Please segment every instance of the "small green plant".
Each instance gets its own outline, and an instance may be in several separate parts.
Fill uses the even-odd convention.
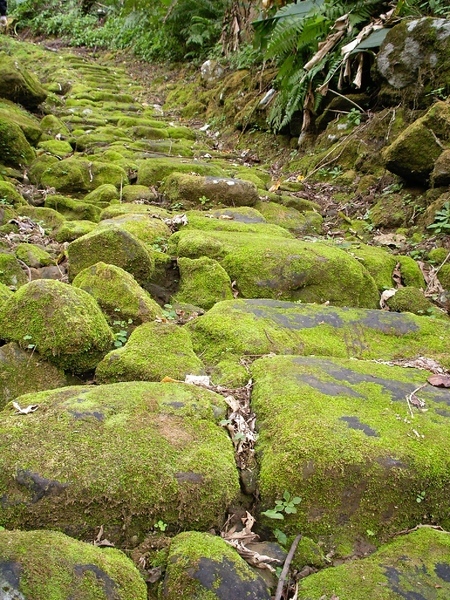
[[[169,320],[176,320],[178,317],[176,311],[171,304],[165,304],[162,312],[164,317]]]
[[[418,493],[416,498],[416,502],[419,503],[423,502],[425,499],[426,494],[425,491],[422,491]]]
[[[279,529],[276,529],[272,531],[276,539],[281,546],[286,546],[287,542],[287,537],[285,533]]]
[[[211,205],[211,200],[205,196],[204,195],[200,197],[199,200],[200,203],[203,208],[208,209]]]
[[[367,536],[372,537],[374,537],[376,535],[375,532],[369,529],[367,529],[366,532]]]
[[[121,347],[126,344],[128,337],[128,332],[125,330],[121,330],[119,331],[114,333],[114,339],[115,337],[114,346],[117,348]]]
[[[293,514],[297,512],[296,506],[301,502],[301,497],[292,497],[288,491],[285,491],[283,495],[283,499],[275,501],[275,507],[261,513],[262,515],[266,516],[271,519],[282,520],[285,518],[283,513],[288,514]]]
[[[450,233],[450,201],[446,201],[440,210],[438,210],[435,214],[434,222],[426,228],[432,230],[437,234],[446,233]]]
[[[160,519],[154,525],[154,529],[163,532],[165,532],[168,526],[168,524],[164,522],[164,521]]]
[[[356,108],[352,108],[347,115],[346,119],[348,124],[352,126],[357,126],[361,124],[362,120],[362,114],[360,110]]]
[[[163,253],[167,251],[167,239],[164,237],[157,237],[150,246],[155,250],[159,252],[163,252]]]
[[[338,166],[332,167],[323,167],[319,169],[318,170],[318,175],[322,178],[330,178],[335,179],[341,175],[343,171],[342,167]]]

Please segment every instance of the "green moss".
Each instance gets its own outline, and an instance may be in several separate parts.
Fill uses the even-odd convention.
[[[300,570],[307,565],[319,568],[326,566],[326,561],[322,547],[317,542],[303,535],[296,549],[292,563],[292,567]]]
[[[162,246],[171,235],[171,230],[157,214],[148,212],[144,213],[124,214],[115,216],[109,219],[104,218],[99,225],[98,231],[105,229],[120,227],[120,229],[128,232],[134,236],[144,244],[151,250],[154,244]]]
[[[36,280],[22,286],[0,309],[0,336],[3,340],[16,342],[23,347],[33,345],[42,356],[61,368],[81,372],[93,369],[112,345],[113,337],[104,317],[94,299],[84,291],[54,280]]]
[[[217,304],[203,316],[187,324],[187,328],[191,331],[195,351],[201,354],[206,365],[215,364],[231,356],[277,354],[294,354],[391,360],[429,356],[445,365],[450,365],[450,357],[444,342],[450,334],[448,325],[445,321],[411,315],[390,313],[382,311],[326,307],[261,299],[225,301]]]
[[[109,204],[115,201],[119,201],[119,193],[115,185],[109,184],[102,184],[97,187],[91,192],[84,197],[83,202],[90,203],[103,208],[109,206]]]
[[[419,315],[432,316],[436,318],[446,318],[446,315],[437,309],[424,294],[421,290],[413,287],[402,287],[396,291],[395,295],[388,299],[387,302],[390,310],[398,312],[410,312]]]
[[[41,120],[40,124],[43,134],[49,139],[54,139],[56,135],[65,136],[69,136],[70,134],[69,130],[65,124],[56,116],[52,114],[48,114]]]
[[[155,322],[143,324],[134,330],[125,346],[109,353],[96,369],[96,379],[101,383],[111,383],[121,381],[160,381],[165,377],[183,381],[188,374],[201,374],[203,370],[203,363],[194,353],[191,340],[187,330],[170,323]]]
[[[41,225],[47,233],[53,234],[57,230],[65,224],[65,217],[53,209],[44,207],[25,206],[21,208],[21,214],[27,216],[37,223]]]
[[[84,290],[94,297],[111,325],[118,321],[120,326],[115,329],[129,329],[146,321],[154,320],[157,316],[162,316],[162,311],[159,306],[144,289],[140,287],[132,275],[116,266],[100,262],[80,272],[73,281],[73,286]]]
[[[0,181],[0,203],[5,205],[9,205],[17,208],[23,205],[27,204],[25,199],[21,196],[12,183],[5,181]]]
[[[101,209],[93,204],[84,202],[73,198],[60,195],[47,195],[45,202],[45,207],[53,209],[59,212],[68,220],[77,220],[98,222],[100,217]]]
[[[40,410],[20,420],[6,408],[0,421],[0,491],[4,500],[0,518],[0,524],[11,528],[34,527],[64,530],[76,538],[94,539],[100,523],[104,524],[104,536],[118,546],[127,547],[134,534],[140,539],[153,523],[162,520],[178,530],[193,528],[206,530],[222,526],[229,505],[239,493],[238,475],[235,465],[232,443],[224,429],[215,424],[214,411],[224,414],[226,407],[223,397],[193,385],[169,383],[128,382],[102,386],[77,386],[22,396],[19,401],[21,405],[38,404]],[[50,493],[44,492],[39,502],[33,502],[36,487],[28,484],[35,474],[39,481],[51,482]]]
[[[112,219],[119,216],[133,214],[139,215],[146,214],[150,216],[152,215],[156,215],[162,218],[169,218],[172,216],[170,212],[157,206],[151,205],[128,203],[122,203],[118,204],[114,204],[103,210],[101,214],[101,220]]]
[[[0,409],[3,409],[6,403],[26,393],[35,392],[57,388],[66,385],[67,381],[63,372],[42,358],[34,349],[24,350],[19,347],[16,343],[10,343],[0,347],[0,359],[2,366],[0,373]]]
[[[43,266],[47,266],[55,262],[51,255],[44,249],[34,244],[26,243],[21,243],[16,247],[15,252],[16,257],[30,267],[38,268]]]
[[[46,152],[59,158],[65,158],[73,153],[73,149],[69,142],[65,141],[55,140],[39,141],[38,148]]]
[[[29,109],[34,109],[45,100],[47,93],[41,85],[36,77],[22,66],[16,56],[10,56],[5,52],[0,52],[0,97],[8,99]]]
[[[97,224],[93,222],[89,221],[83,221],[73,220],[64,222],[53,234],[55,240],[61,243],[66,242],[71,242],[78,238],[83,236],[91,232],[96,228]]]
[[[199,600],[215,600],[226,597],[231,598],[237,589],[241,599],[262,600],[268,600],[270,596],[266,587],[259,575],[221,538],[210,534],[191,531],[177,535],[172,542],[169,553],[167,569],[164,585],[164,597],[168,600],[174,600],[181,597],[186,598],[195,598]]]
[[[399,536],[368,558],[353,561],[333,568],[327,569],[301,580],[298,596],[300,600],[319,600],[320,598],[336,596],[348,600],[364,600],[369,597],[373,600],[398,600],[409,597],[436,598],[436,600],[445,600],[450,592],[447,578],[441,575],[447,567],[450,548],[449,537],[446,533],[427,528],[423,528],[404,536]]]
[[[254,207],[258,209],[268,222],[287,229],[296,235],[321,234],[323,219],[319,213],[311,211],[301,213],[296,208],[284,206],[273,202],[260,202]]]
[[[226,272],[217,261],[204,257],[198,259],[178,258],[178,267],[180,271],[180,287],[173,299],[177,302],[193,304],[205,309],[210,309],[217,301],[232,299],[233,297],[231,286],[231,280]]]
[[[356,542],[359,536],[367,537],[367,529],[376,534],[370,538],[379,542],[393,533],[429,519],[448,527],[447,495],[450,484],[448,460],[447,411],[442,412],[443,393],[433,386],[425,386],[429,372],[382,365],[371,362],[305,357],[276,357],[259,360],[252,365],[253,387],[252,406],[258,416],[260,434],[257,444],[257,451],[261,457],[259,485],[263,509],[272,508],[276,499],[281,498],[284,490],[302,498],[295,515],[289,515],[284,523],[286,531],[293,533],[299,531],[316,539],[323,535],[332,546],[337,541]],[[426,401],[427,413],[415,410],[412,418],[404,397],[422,385],[419,396]],[[425,489],[426,505],[416,501],[420,491]]]
[[[157,199],[155,192],[146,186],[138,185],[130,185],[124,187],[122,191],[122,199],[124,203],[144,202],[148,202],[153,201]]]
[[[154,268],[154,262],[143,243],[130,233],[120,228],[111,226],[100,230],[95,230],[77,239],[70,243],[67,250],[69,259],[69,275],[72,280],[81,271],[99,262],[116,265],[132,274],[139,283],[144,283],[150,279]]]
[[[133,563],[121,552],[112,548],[100,549],[90,544],[77,541],[61,533],[50,531],[0,531],[0,560],[3,564],[12,565],[20,571],[17,587],[8,585],[8,581],[4,582],[6,595],[15,594],[35,600],[67,600],[71,597],[75,597],[79,600],[108,600],[111,596],[108,590],[113,589],[114,598],[118,600],[145,600],[147,596],[145,583]]]
[[[205,212],[193,210],[187,212],[188,224],[182,229],[186,230],[238,232],[261,234],[265,236],[278,236],[288,238],[294,237],[282,227],[267,223],[263,215],[257,210],[251,207],[239,207],[237,208],[231,208],[213,209]]]
[[[28,282],[27,276],[19,261],[14,255],[0,251],[0,282],[12,289],[16,289]]]
[[[6,120],[0,117],[0,162],[6,165],[21,167],[30,164],[35,156],[35,152],[26,139],[22,131],[18,125],[12,122]]]
[[[20,127],[29,143],[34,146],[42,136],[42,123],[39,123],[37,119],[32,115],[16,104],[0,97],[0,118],[1,118],[14,123]]]
[[[151,160],[142,161],[139,167],[137,183],[149,187],[157,185],[173,172],[184,173],[198,173],[199,175],[224,176],[225,174],[222,168],[210,163],[203,163],[200,161],[188,161],[177,158],[154,158]]]
[[[0,306],[1,306],[13,295],[13,291],[6,285],[5,284],[0,282]]]

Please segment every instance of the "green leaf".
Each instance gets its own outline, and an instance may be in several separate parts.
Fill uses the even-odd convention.
[[[268,517],[268,518],[278,520],[284,520],[284,516],[283,514],[272,509],[270,509],[268,510],[261,513],[261,514]]]

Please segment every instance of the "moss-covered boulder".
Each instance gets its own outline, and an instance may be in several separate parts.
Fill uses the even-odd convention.
[[[147,600],[146,584],[129,558],[118,550],[110,548],[97,548],[90,544],[75,540],[61,533],[53,531],[0,531],[0,583],[4,600],[20,600],[26,598],[37,600],[69,600],[75,597],[80,600]]]
[[[104,163],[95,161],[91,161],[77,157],[71,157],[63,160],[51,163],[38,175],[38,181],[40,185],[53,188],[58,192],[71,194],[91,191],[102,185],[107,184],[113,185],[118,188],[122,185],[128,184],[128,178],[127,174],[123,168],[113,163]]]
[[[151,298],[150,294],[139,285],[131,274],[114,265],[100,262],[80,272],[73,281],[72,285],[84,290],[93,296],[109,321],[110,325],[120,324],[122,329],[129,329],[145,322],[153,320],[158,316],[162,316],[162,308]]]
[[[60,368],[78,372],[87,371],[94,368],[112,345],[113,337],[105,319],[94,299],[86,292],[58,281],[40,279],[24,285],[0,308],[0,339],[16,342],[24,348],[32,344],[42,356]]]
[[[450,488],[448,421],[449,391],[426,384],[429,372],[361,361],[290,356],[259,359],[252,366],[253,387],[252,406],[258,416],[259,428],[257,452],[261,456],[259,482],[263,510],[271,509],[287,489],[294,496],[302,497],[296,514],[290,514],[284,522],[285,530],[291,533],[299,531],[316,539],[322,536],[341,554],[351,554],[353,545],[360,537],[375,541],[385,540],[393,533],[431,520],[447,528],[450,524],[447,499]]]
[[[0,252],[0,282],[12,289],[16,289],[28,282],[27,276],[18,259],[12,254],[4,252]]]
[[[151,248],[155,245],[155,247],[159,247],[164,246],[167,240],[171,236],[171,231],[168,226],[156,212],[156,214],[148,213],[118,215],[110,219],[103,219],[99,225],[99,230],[104,229],[119,227],[125,231],[129,232],[146,245]]]
[[[180,287],[173,299],[177,302],[188,303],[206,309],[210,308],[217,302],[224,300],[228,300],[233,298],[230,278],[225,270],[220,265],[217,261],[206,257],[197,259],[179,258],[177,262],[180,273]]]
[[[64,221],[57,230],[52,234],[55,240],[61,243],[66,242],[70,242],[91,232],[97,227],[96,223],[90,221],[78,220]]]
[[[227,206],[253,206],[258,202],[259,198],[258,191],[256,185],[250,182],[232,178],[205,176],[177,173],[173,173],[165,178],[163,188],[163,193],[172,203],[180,202],[187,207],[196,207],[208,204],[210,205],[223,204]]]
[[[0,181],[0,202],[5,205],[9,205],[17,208],[27,204],[26,201],[16,189],[12,183],[5,181]]]
[[[194,353],[190,336],[187,330],[171,323],[160,322],[144,323],[134,330],[125,346],[111,352],[98,365],[96,371],[96,380],[101,383],[112,383],[122,381],[160,381],[165,377],[183,381],[188,374],[202,374],[204,370],[203,363]]]
[[[37,268],[50,265],[55,263],[55,261],[49,253],[41,247],[30,243],[21,243],[16,246],[15,253],[16,257],[30,267]]]
[[[69,142],[62,140],[57,140],[53,139],[39,142],[38,146],[39,150],[40,150],[57,157],[57,158],[62,159],[67,157],[73,154],[73,149]]]
[[[0,489],[3,498],[0,525],[16,528],[53,528],[83,539],[94,539],[101,523],[104,527],[104,537],[119,546],[127,547],[134,535],[140,540],[160,519],[173,529],[207,529],[222,526],[229,505],[240,492],[232,444],[225,430],[215,422],[226,413],[226,406],[222,396],[196,386],[171,383],[127,382],[101,386],[76,386],[22,396],[17,400],[21,405],[38,404],[39,410],[20,419],[6,406],[0,418]]]
[[[46,99],[47,93],[35,76],[22,66],[16,58],[7,54],[6,52],[0,52],[0,97],[8,99],[29,109],[34,109]]]
[[[25,206],[20,209],[21,215],[27,216],[36,223],[39,223],[44,229],[46,233],[52,235],[57,230],[66,222],[64,216],[55,210],[50,208],[44,207]]]
[[[21,348],[18,344],[12,342],[4,345],[0,349],[0,361],[1,365],[0,374],[0,408],[3,408],[6,403],[26,393],[52,389],[67,385],[67,381],[64,373],[53,365],[46,361],[32,348],[27,351]]]
[[[422,183],[427,182],[437,160],[445,148],[450,148],[450,106],[446,103],[441,101],[434,104],[423,117],[419,118],[410,125],[396,138],[394,142],[383,150],[383,156],[387,168],[394,173],[408,179]]]
[[[4,304],[13,294],[14,292],[7,286],[5,284],[0,282],[0,306]]]
[[[297,597],[301,600],[320,600],[324,598],[344,598],[348,600],[403,600],[409,598],[419,600],[445,600],[450,594],[450,541],[448,533],[424,527],[407,535],[400,536],[390,543],[384,546],[371,556],[360,561],[356,560],[336,567],[327,569],[301,580]]]
[[[71,242],[67,249],[69,261],[69,273],[71,280],[83,270],[99,262],[116,265],[133,275],[139,284],[147,282],[153,273],[154,263],[152,258],[143,243],[132,234],[119,227],[109,227],[104,229],[97,229]]]
[[[312,211],[304,212],[299,212],[295,207],[289,207],[273,202],[265,202],[261,201],[256,204],[256,208],[258,209],[268,222],[283,227],[297,235],[317,234],[321,234],[323,218],[320,214]]]
[[[398,312],[409,312],[418,315],[424,315],[431,316],[435,318],[446,318],[446,314],[440,311],[435,306],[424,294],[423,291],[416,288],[407,286],[396,290],[395,295],[388,299],[386,302],[390,310]]]
[[[40,127],[43,133],[43,137],[48,140],[49,139],[55,139],[57,135],[59,137],[63,136],[70,137],[70,132],[68,128],[61,119],[56,116],[52,114],[47,114],[40,122]]]
[[[123,187],[122,194],[122,198],[123,202],[128,203],[148,203],[157,200],[157,195],[154,190],[146,186],[140,185],[129,185]]]
[[[445,149],[442,153],[437,159],[434,164],[433,169],[431,176],[431,181],[435,187],[450,185],[450,149]]]
[[[14,166],[21,167],[30,164],[36,154],[18,125],[0,117],[0,162],[8,166]]]
[[[224,170],[219,166],[214,164],[199,161],[187,160],[176,158],[170,158],[156,157],[149,160],[142,161],[139,166],[137,184],[149,187],[160,184],[167,176],[175,172],[188,174],[195,173],[199,175],[207,175],[221,177],[225,175]]]
[[[14,123],[20,127],[29,143],[34,146],[38,142],[42,135],[42,130],[38,119],[18,105],[8,100],[0,99],[0,117],[5,120]]]
[[[270,353],[285,354],[298,354],[349,358],[395,360],[399,358],[413,359],[419,356],[427,356],[441,362],[445,367],[450,367],[450,353],[445,342],[450,335],[450,326],[447,322],[409,314],[402,314],[377,310],[352,309],[291,303],[272,300],[259,299],[225,301],[217,304],[204,315],[187,324],[192,336],[194,350],[201,354],[205,364],[215,364],[223,360],[244,355],[261,355]]]
[[[111,184],[104,184],[99,186],[91,192],[84,197],[83,202],[90,203],[103,208],[109,206],[110,203],[119,201],[119,192],[115,186]]]
[[[424,17],[419,19],[411,20],[403,20],[389,31],[377,55],[376,68],[382,79],[381,99],[395,105],[401,102],[407,103],[411,106],[423,108],[430,105],[437,89],[450,90],[450,69],[449,65],[450,49],[450,23],[448,19]]]
[[[231,208],[215,209],[206,211],[192,210],[186,212],[188,223],[183,228],[184,230],[219,231],[251,233],[259,233],[265,236],[276,236],[290,238],[294,238],[292,234],[282,227],[267,222],[261,213],[255,209],[250,207],[240,207],[236,208]]]
[[[91,203],[84,202],[74,198],[53,194],[48,194],[45,199],[45,207],[53,209],[62,214],[66,219],[73,220],[83,220],[96,222],[100,219],[101,208]]]
[[[177,535],[171,543],[161,597],[165,600],[178,600],[179,598],[203,600],[270,600],[271,596],[263,579],[240,557],[238,553],[219,537],[204,533],[192,531]]]
[[[322,303],[327,302],[336,305],[356,306],[374,308],[378,306],[379,296],[374,280],[363,266],[354,258],[335,246],[317,242],[307,242],[281,237],[217,231],[201,232],[182,229],[171,237],[169,250],[181,257],[198,258],[205,256],[218,260],[236,286],[241,296],[248,298],[272,298]]]

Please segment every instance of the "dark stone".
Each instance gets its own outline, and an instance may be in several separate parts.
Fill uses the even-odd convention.
[[[435,571],[439,578],[447,582],[450,582],[450,564],[446,563],[437,563],[435,567]]]
[[[16,477],[16,482],[24,487],[34,494],[30,502],[33,504],[37,502],[46,496],[57,495],[64,491],[68,486],[68,484],[64,484],[55,480],[50,480],[28,470],[18,470]]]
[[[346,422],[351,429],[360,430],[364,432],[367,436],[374,437],[379,437],[378,433],[373,429],[367,425],[363,423],[355,416],[344,416],[339,419]]]
[[[108,600],[120,600],[120,596],[117,590],[117,585],[111,577],[101,569],[95,565],[91,564],[78,564],[74,566],[74,572],[80,579],[84,577],[86,573],[92,573],[96,578],[99,581],[103,584],[105,597]],[[73,595],[68,600],[77,600]]]

